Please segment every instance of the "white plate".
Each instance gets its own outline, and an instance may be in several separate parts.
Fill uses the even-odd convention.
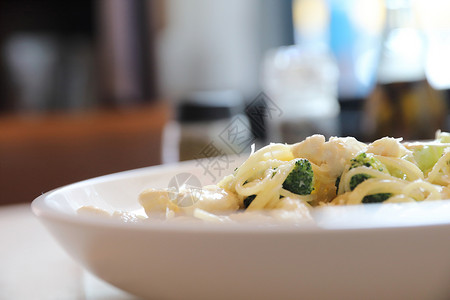
[[[319,209],[314,212],[319,226],[305,228],[288,225],[271,226],[218,224],[144,223],[138,224],[124,223],[106,218],[76,215],[76,210],[83,205],[93,205],[111,211],[116,209],[129,210],[138,209],[137,196],[146,187],[166,187],[174,176],[181,173],[193,173],[206,185],[210,179],[194,161],[178,165],[151,167],[95,178],[60,188],[38,197],[32,204],[32,209],[71,256],[95,275],[120,288],[140,296],[153,299],[450,299],[450,202],[419,203],[411,205],[372,205]]]

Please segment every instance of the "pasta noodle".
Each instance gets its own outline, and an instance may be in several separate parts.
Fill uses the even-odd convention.
[[[410,180],[423,179],[424,177],[423,172],[414,164],[406,160],[402,159],[395,158],[378,155],[374,156],[376,158],[389,168],[390,167],[399,170],[406,175],[407,179]]]
[[[347,205],[377,203],[391,203],[438,200],[450,198],[450,134],[437,131],[435,140],[428,142],[402,143],[401,139],[387,138],[380,139],[370,144],[364,144],[353,138],[331,138],[327,141],[321,135],[314,135],[296,144],[290,145],[277,143],[268,145],[251,154],[246,161],[231,174],[225,177],[215,185],[207,187],[207,191],[190,196],[196,198],[191,207],[174,207],[173,199],[166,199],[166,194],[158,190],[146,190],[140,196],[140,201],[149,216],[155,210],[162,210],[166,215],[169,211],[174,215],[190,215],[196,218],[218,222],[230,219],[225,216],[226,210],[238,213],[266,210],[277,210],[294,211],[304,217],[311,207],[329,205]],[[186,197],[187,190],[178,193],[175,197]]]

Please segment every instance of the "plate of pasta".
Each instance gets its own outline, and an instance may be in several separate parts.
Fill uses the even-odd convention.
[[[227,165],[213,181],[200,160],[133,170],[90,179],[60,188],[42,195],[32,202],[33,211],[71,256],[92,273],[112,284],[138,296],[155,299],[238,299],[248,298],[269,299],[363,299],[446,299],[450,297],[450,158],[450,133],[437,131],[435,140],[409,142],[396,138],[386,137],[367,144],[350,137],[333,137],[327,140],[319,134],[292,145],[274,143],[253,151],[248,157],[227,157]]]

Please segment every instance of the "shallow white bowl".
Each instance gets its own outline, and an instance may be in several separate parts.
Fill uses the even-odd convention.
[[[174,175],[185,172],[195,173],[206,185],[206,175],[192,162],[177,165],[152,167],[95,178],[60,188],[38,197],[32,204],[32,209],[70,255],[92,273],[118,287],[142,297],[153,299],[450,299],[450,202],[421,203],[410,205],[372,205],[318,209],[313,213],[319,224],[315,227],[297,227],[289,225],[272,226],[215,224],[148,223],[134,224],[97,217],[76,215],[76,210],[83,205],[92,205],[109,210],[134,210],[138,208],[137,196],[146,187],[165,187]]]

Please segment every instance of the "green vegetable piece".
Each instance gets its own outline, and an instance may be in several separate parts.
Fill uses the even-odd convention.
[[[336,190],[336,194],[338,191],[341,179],[341,176],[338,176],[336,179],[335,184]]]
[[[351,160],[351,164],[350,169],[351,169],[362,166],[370,167],[380,171],[385,172],[386,169],[384,165],[371,154],[370,153],[368,154],[363,152]]]
[[[247,197],[246,197],[243,202],[245,210],[247,207],[248,209],[248,207],[256,197],[256,195],[251,195]]]
[[[350,180],[350,189],[353,191],[355,187],[364,181],[372,177],[366,174],[356,174],[358,175],[354,175]]]
[[[434,145],[424,145],[423,147],[419,147],[412,149],[414,158],[416,161],[419,168],[424,172],[430,171],[442,155],[446,146]]]
[[[393,195],[390,193],[377,193],[379,194],[368,195],[363,198],[362,203],[366,204],[371,203],[379,203],[383,202],[391,197]]]
[[[313,180],[314,176],[311,164],[307,159],[298,159],[295,163],[294,167],[287,177],[283,183],[283,188],[295,194],[302,195],[309,195],[314,189],[313,184]]]
[[[364,153],[360,153],[359,155],[352,159],[350,160],[351,164],[349,170],[350,170],[357,167],[363,166],[375,169],[382,172],[387,172],[387,170],[385,166],[371,154]],[[352,177],[350,181],[350,189],[353,190],[357,185],[371,177],[372,176],[370,176],[366,174],[357,174]]]
[[[431,170],[436,163],[443,154],[445,149],[448,148],[446,144],[450,143],[450,132],[439,132],[437,135],[435,140],[429,143],[425,143],[422,145],[418,144],[417,146],[413,144],[408,148],[413,151],[413,155],[416,162],[419,168],[425,173]],[[438,144],[443,142],[443,145]]]
[[[373,168],[382,172],[387,172],[385,166],[371,154],[362,153],[358,155],[358,156],[351,160],[351,164],[350,169],[362,166]],[[380,203],[386,200],[392,196],[390,193],[377,193],[379,194],[368,195],[363,198],[362,203]],[[350,180],[350,189],[353,191],[358,185],[371,177],[370,175],[366,174],[358,174],[353,176]]]

